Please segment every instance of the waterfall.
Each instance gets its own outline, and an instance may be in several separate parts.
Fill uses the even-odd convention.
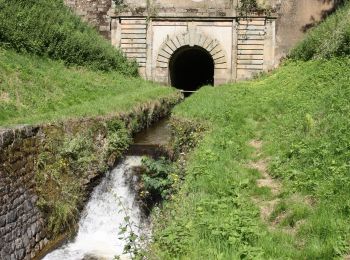
[[[135,194],[131,191],[130,186],[131,171],[133,167],[141,165],[141,157],[135,156],[129,156],[112,171],[107,173],[106,177],[102,181],[94,190],[83,212],[80,220],[78,233],[74,240],[49,254],[43,259],[48,260],[109,259],[113,259],[116,256],[121,256],[127,258],[127,255],[122,255],[125,244],[125,240],[119,238],[120,227],[126,224],[125,216],[131,217],[128,223],[132,223],[131,228],[136,235],[140,237],[141,229],[141,212],[135,200]]]

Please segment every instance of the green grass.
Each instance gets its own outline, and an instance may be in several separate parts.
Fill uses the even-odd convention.
[[[103,115],[129,110],[135,105],[176,92],[172,88],[159,86],[153,83],[145,81],[139,78],[132,78],[124,76],[116,72],[105,72],[73,67],[67,68],[62,62],[54,61],[49,59],[27,54],[19,54],[14,51],[0,49],[0,126],[6,126],[18,124],[47,122],[55,120],[63,120],[68,118]]]
[[[308,34],[305,41],[301,42],[292,52],[288,61],[272,74],[263,76],[253,81],[223,86],[219,88],[205,87],[176,107],[173,116],[176,122],[193,122],[205,125],[207,129],[203,138],[194,150],[187,154],[186,177],[178,193],[171,200],[166,202],[156,224],[150,254],[161,259],[339,259],[350,255],[350,122],[350,60],[349,55],[350,3],[346,0],[344,6]],[[282,185],[278,193],[274,194],[268,187],[257,187],[257,179],[261,178],[259,171],[250,168],[251,161],[262,159],[267,161],[269,174]],[[254,149],[248,144],[253,140],[261,140],[263,144],[262,150],[256,157]],[[260,213],[263,209],[266,215],[263,219]],[[180,135],[179,140],[186,139]]]
[[[290,56],[292,59],[303,60],[308,60],[318,58],[323,58],[338,57],[350,55],[350,4],[349,0],[344,0],[344,6],[341,8],[334,14],[329,17],[321,24],[310,31],[305,40],[298,44],[298,46],[291,51]]]
[[[343,58],[324,61],[288,62],[274,73],[251,82],[223,86],[219,88],[205,87],[176,107],[174,116],[204,123],[209,127],[204,138],[193,152],[188,155],[186,178],[182,187],[174,199],[166,203],[161,218],[157,220],[153,253],[164,259],[330,259],[339,257],[349,252],[350,236],[350,131],[350,58]],[[253,149],[247,144],[254,139],[263,140],[263,148],[261,158],[269,158],[269,171],[272,176],[283,184],[281,195],[276,196],[256,186],[256,179],[260,177],[258,172],[247,167],[249,161],[253,160]],[[251,198],[256,198],[261,201],[279,200],[268,222],[262,221],[259,214],[259,205]],[[281,222],[273,223],[277,216],[282,216]]]
[[[138,74],[136,62],[129,62],[120,51],[115,49],[110,43],[97,33],[97,31],[84,22],[63,4],[63,0],[0,0],[0,46],[7,48],[13,49],[19,52],[26,52],[42,56],[47,56],[56,60],[61,60],[67,65],[77,65],[105,71],[117,71],[126,75],[131,75],[135,76]]]

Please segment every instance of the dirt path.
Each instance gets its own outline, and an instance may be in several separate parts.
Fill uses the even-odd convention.
[[[252,156],[254,161],[248,162],[248,167],[252,169],[256,169],[260,174],[261,178],[257,179],[257,186],[262,188],[263,187],[270,188],[272,196],[266,199],[259,197],[254,197],[253,200],[260,209],[260,215],[262,220],[267,224],[270,229],[274,229],[278,227],[281,222],[288,216],[289,212],[285,211],[280,212],[274,219],[270,219],[272,214],[281,200],[279,197],[282,191],[282,184],[271,176],[268,171],[268,164],[269,158],[262,158],[262,150],[263,142],[259,140],[250,140],[249,145],[255,149]],[[290,202],[297,201],[311,207],[314,203],[313,199],[304,197],[295,194],[289,198]],[[303,223],[302,219],[293,227],[279,227],[280,230],[289,234],[295,234],[297,230]]]
[[[257,180],[257,187],[266,187],[270,189],[272,194],[274,198],[271,200],[263,200],[260,198],[253,198],[254,202],[259,206],[260,210],[261,218],[267,223],[275,207],[280,200],[276,197],[280,194],[282,185],[281,183],[271,177],[268,172],[268,159],[258,159],[261,155],[261,151],[263,143],[259,140],[250,140],[249,145],[255,149],[253,155],[253,159],[257,160],[249,162],[248,167],[252,169],[256,169],[261,175],[261,178]]]
[[[249,164],[249,168],[255,169],[259,171],[261,174],[262,178],[257,180],[257,183],[258,187],[266,187],[270,188],[273,195],[278,195],[280,192],[281,188],[281,184],[270,176],[267,169],[268,163],[268,159],[260,159],[252,163],[251,161]],[[261,153],[262,145],[262,141],[257,140],[253,140],[248,144],[255,149],[254,154],[253,152],[253,157],[256,158],[260,157]]]

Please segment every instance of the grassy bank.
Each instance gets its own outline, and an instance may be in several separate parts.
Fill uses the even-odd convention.
[[[128,110],[137,104],[173,93],[174,89],[167,87],[162,87],[138,78],[132,78],[124,76],[116,72],[104,72],[72,67],[66,68],[63,63],[28,54],[19,54],[10,50],[0,49],[0,126],[27,123],[34,123],[65,119],[75,117],[104,115]]]
[[[187,99],[174,110],[173,120],[187,122],[182,127],[187,128],[189,120],[204,125],[207,130],[196,148],[187,154],[186,176],[178,193],[164,205],[164,209],[158,217],[150,253],[164,259],[335,259],[348,258],[350,254],[350,166],[349,162],[350,150],[350,104],[349,14],[350,6],[346,1],[342,8],[309,34],[290,54],[290,59],[275,72],[253,81],[214,88],[204,87],[199,92]],[[186,131],[176,127],[178,136],[175,144],[187,144]]]
[[[350,92],[350,59],[344,58],[325,61],[289,62],[273,74],[255,81],[216,88],[205,87],[177,107],[174,112],[175,117],[188,119],[206,124],[208,129],[204,138],[195,150],[189,154],[185,180],[179,194],[166,204],[164,212],[157,224],[153,253],[164,259],[178,258],[183,259],[258,259],[329,259],[341,256],[349,252],[350,232],[349,210],[350,206],[350,178],[349,174],[350,136],[349,104]],[[262,178],[261,167],[253,167],[259,162],[266,165],[267,171],[272,178],[271,185],[257,185]],[[261,152],[252,147],[255,143],[262,142]]]
[[[117,71],[122,74],[136,76],[137,74],[137,67],[136,63],[127,61],[123,54],[97,33],[97,31],[85,23],[68,8],[64,4],[63,0],[0,0],[0,46],[22,52],[31,53],[40,56],[45,56],[55,60],[61,60],[67,65],[77,65],[105,71]]]
[[[349,0],[344,0],[342,8],[338,9],[337,12],[329,17],[322,23],[318,26],[312,29],[308,34],[305,40],[299,43],[297,47],[292,50],[289,57],[296,60],[304,60],[304,61],[312,59],[325,58],[344,56],[350,56],[350,4]]]
[[[137,76],[137,64],[126,59],[123,54],[97,33],[97,31],[84,22],[65,6],[62,0],[0,0],[0,126],[7,126],[26,123],[37,123],[81,117],[104,115],[126,111],[138,104],[174,93],[174,89],[162,87],[133,76]]]
[[[275,72],[253,81],[223,86],[217,88],[205,87],[176,107],[173,116],[177,135],[175,148],[182,145],[186,148],[195,139],[199,142],[195,149],[187,154],[186,176],[178,192],[165,205],[157,220],[150,255],[162,259],[341,259],[350,255],[350,132],[350,93],[349,18],[350,4],[345,0],[345,5],[309,34],[290,54],[290,58]],[[196,138],[197,134],[191,134],[191,141],[187,137],[193,123],[205,125],[204,139]],[[182,128],[178,126],[180,121],[185,122]]]

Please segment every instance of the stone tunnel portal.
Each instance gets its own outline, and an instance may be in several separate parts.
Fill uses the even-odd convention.
[[[203,48],[196,46],[192,47],[188,46],[183,46],[174,52],[174,53],[170,59],[169,65],[170,81],[172,86],[185,91],[194,91],[205,85],[214,85],[214,61],[210,53]],[[186,92],[189,94],[192,92]]]

